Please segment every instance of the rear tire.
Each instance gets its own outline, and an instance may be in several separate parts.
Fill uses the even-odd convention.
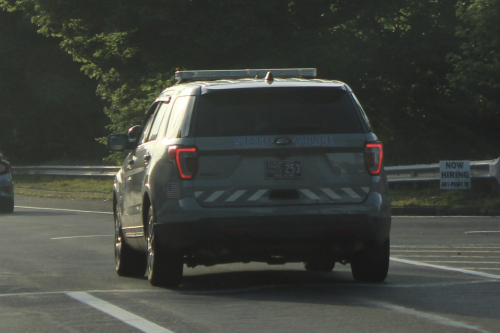
[[[151,285],[172,288],[178,287],[182,280],[183,270],[183,259],[182,254],[176,252],[165,248],[160,245],[155,236],[155,228],[154,224],[155,220],[153,208],[151,206],[148,213],[147,238],[147,245],[148,249],[147,264],[148,279]]]
[[[380,246],[370,246],[363,251],[354,258],[351,263],[351,269],[354,279],[359,282],[381,282],[385,280],[388,274],[390,253],[390,241],[388,240]]]
[[[142,277],[146,273],[147,263],[147,258],[145,254],[130,247],[124,240],[123,232],[121,222],[121,214],[118,205],[116,205],[115,210],[115,263],[116,271],[119,276],[136,277]]]

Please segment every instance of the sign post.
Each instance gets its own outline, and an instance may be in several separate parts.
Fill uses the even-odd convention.
[[[440,161],[440,173],[441,177],[440,182],[440,189],[471,189],[470,174],[470,161]]]

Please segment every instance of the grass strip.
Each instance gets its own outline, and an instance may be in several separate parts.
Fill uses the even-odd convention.
[[[471,190],[439,190],[439,182],[419,182],[390,184],[390,190],[392,201],[392,205],[396,207],[417,206],[484,207],[500,207],[500,194],[499,185],[496,180],[482,179],[473,179]],[[19,175],[14,178],[15,194],[45,197],[74,198],[112,200],[113,178],[74,177],[31,175]]]

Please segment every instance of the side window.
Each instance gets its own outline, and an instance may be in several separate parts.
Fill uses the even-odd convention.
[[[358,108],[370,132],[373,132],[373,130],[371,126],[371,124],[368,118],[361,105],[356,97],[352,92],[351,95],[352,96],[354,100],[356,105]]]
[[[194,96],[179,96],[175,101],[172,109],[166,135],[167,138],[179,137],[183,137],[188,135],[191,112],[194,102]]]
[[[151,125],[155,117],[156,113],[156,112],[149,117],[147,121],[143,127],[143,131],[139,139],[139,144],[143,144],[145,142],[151,128]],[[155,105],[155,109],[157,106],[158,105]]]
[[[151,141],[156,140],[159,130],[160,126],[168,108],[168,104],[166,103],[161,103],[155,117],[151,127],[151,129],[148,136],[146,141]]]

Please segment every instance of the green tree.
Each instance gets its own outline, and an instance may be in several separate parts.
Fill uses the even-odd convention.
[[[60,41],[53,38],[44,37],[36,33],[36,27],[23,17],[22,12],[10,13],[0,10],[0,101],[0,150],[15,163],[40,163],[63,159],[84,159],[97,161],[105,155],[105,149],[95,141],[95,137],[104,135],[103,127],[107,120],[102,110],[103,106],[95,92],[96,82],[89,79],[79,71],[79,66],[71,61],[71,57],[64,53],[58,45]]]
[[[456,32],[463,42],[459,51],[449,55],[449,60],[455,66],[454,72],[448,76],[452,85],[471,95],[476,101],[476,106],[483,112],[490,114],[500,114],[500,26],[499,22],[500,12],[500,0],[472,0],[456,3],[457,15],[460,19],[460,23],[457,27]]]
[[[462,92],[459,87],[451,85],[446,76],[455,70],[461,74],[465,69],[447,61],[447,56],[460,49],[463,37],[454,33],[460,21],[455,12],[456,0],[278,0],[274,1],[256,0],[149,0],[124,2],[120,0],[97,1],[65,0],[0,0],[0,5],[11,11],[22,10],[38,27],[41,34],[60,38],[62,48],[80,62],[85,73],[99,82],[98,92],[107,102],[106,112],[111,120],[110,130],[120,132],[139,122],[152,98],[172,82],[172,74],[177,69],[199,69],[297,67],[318,67],[320,77],[345,81],[353,87],[386,146],[388,163],[396,164],[436,162],[440,159],[478,159],[494,157],[498,150],[491,144],[498,135],[491,128],[494,118],[478,117],[475,108],[480,101]]]

